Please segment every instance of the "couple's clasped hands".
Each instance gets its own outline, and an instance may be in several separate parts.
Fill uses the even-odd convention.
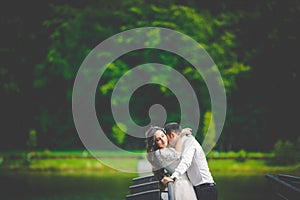
[[[175,180],[170,177],[165,176],[161,181],[164,185],[166,185],[170,182],[173,182]]]

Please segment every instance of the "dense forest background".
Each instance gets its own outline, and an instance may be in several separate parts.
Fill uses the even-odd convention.
[[[296,0],[283,1],[279,0],[227,1],[205,1],[153,0],[149,1],[135,0],[112,1],[98,0],[55,0],[31,1],[9,1],[2,3],[0,15],[1,32],[0,53],[1,58],[0,69],[0,111],[1,129],[0,150],[14,150],[27,148],[29,134],[35,133],[37,137],[37,149],[68,149],[83,148],[75,128],[72,116],[72,88],[77,71],[83,60],[94,47],[107,38],[122,31],[137,27],[154,26],[169,28],[185,33],[200,43],[207,51],[218,66],[224,80],[227,96],[227,114],[224,128],[215,149],[225,151],[231,150],[270,151],[278,140],[296,141],[299,136],[299,70],[299,42],[300,2]],[[144,142],[133,143],[133,138],[125,135],[117,128],[111,115],[110,104],[110,96],[117,79],[132,66],[149,62],[157,62],[173,66],[180,71],[192,82],[199,99],[207,99],[207,92],[200,76],[194,73],[185,61],[168,53],[146,50],[129,54],[117,60],[100,82],[97,94],[97,110],[103,117],[99,119],[111,139],[124,148],[144,149]],[[161,104],[166,106],[169,121],[175,121],[179,119],[178,103],[169,91],[155,85],[149,85],[138,90],[132,99],[131,108],[133,117],[139,125],[145,125],[148,121],[148,108],[155,103],[155,98],[149,98],[149,92],[162,98]],[[201,104],[203,119],[209,112],[209,102],[204,100]],[[197,132],[200,142],[203,137],[202,133],[205,128],[205,119],[201,121],[200,128]]]

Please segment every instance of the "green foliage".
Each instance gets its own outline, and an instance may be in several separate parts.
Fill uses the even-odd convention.
[[[300,151],[299,144],[300,136],[297,141],[293,143],[293,142],[287,140],[285,142],[280,140],[275,143],[273,152],[274,154],[274,156],[271,161],[271,164],[286,165],[298,163],[300,162]]]
[[[22,161],[22,165],[26,167],[29,167],[31,165],[32,159],[32,153],[31,152],[27,152],[24,157]]]
[[[26,145],[27,145],[28,149],[32,150],[36,148],[37,146],[37,134],[36,130],[33,129],[29,131],[29,134]]]
[[[72,90],[72,84],[80,64],[92,49],[103,40],[121,31],[139,27],[155,26],[169,28],[186,34],[200,43],[210,55],[217,65],[223,80],[217,80],[224,83],[228,94],[236,85],[236,78],[241,74],[249,71],[250,67],[240,62],[235,51],[236,45],[236,36],[230,27],[240,19],[230,12],[213,15],[207,11],[194,9],[193,7],[185,6],[169,2],[159,5],[149,2],[125,0],[114,4],[110,2],[103,4],[93,3],[80,9],[67,5],[53,6],[54,13],[53,18],[46,20],[43,25],[51,31],[50,38],[51,42],[46,60],[37,66],[35,71],[36,79],[34,85],[38,88],[50,88],[54,83],[48,77],[54,78],[63,83],[60,88],[65,94],[68,103],[71,99],[70,90]],[[108,67],[100,81],[97,93],[102,102],[108,102],[117,81],[133,66],[145,63],[156,62],[171,66],[186,76],[191,83],[197,95],[202,99],[200,103],[204,110],[209,110],[210,104],[209,95],[206,89],[205,82],[200,75],[190,64],[167,52],[156,52],[152,50],[144,50],[130,53],[116,60]],[[62,127],[57,117],[67,115],[63,113],[53,112],[55,113],[42,113],[43,130],[49,133],[51,127]],[[159,87],[158,95],[167,103],[171,104],[172,108],[168,112],[168,117],[173,120],[179,118],[180,114],[174,107],[179,107],[170,101],[173,97],[165,87]],[[127,137],[116,126],[113,118],[105,117],[105,122],[108,130],[113,130],[111,137],[116,139],[117,143],[122,144]],[[136,108],[146,108],[153,103],[153,99],[147,98],[148,93],[153,93],[149,90],[147,94],[139,95],[132,99]],[[147,112],[140,109],[132,114],[133,118],[141,124],[145,124],[148,120],[145,116]],[[154,45],[159,43],[161,39],[159,32],[148,33]],[[155,79],[167,81],[173,79],[167,73],[158,75]],[[111,101],[113,106],[127,101],[122,96]],[[102,116],[111,114],[107,106],[101,108]],[[121,37],[119,42],[138,42],[138,38],[133,38],[129,41],[124,41]],[[185,52],[193,52],[193,47],[182,47]],[[51,132],[64,132],[69,129],[66,126],[66,130],[55,130]],[[123,85],[122,91],[126,91],[129,86]],[[98,56],[108,55],[109,51]],[[92,72],[86,71],[87,77]],[[214,73],[215,68],[209,73]]]
[[[8,152],[3,156],[6,157],[10,154],[15,156],[6,159],[0,166],[0,170],[13,172],[25,170],[26,171],[53,172],[74,173],[74,174],[91,172],[104,173],[114,172],[115,170],[99,162],[99,160],[88,157],[82,157],[82,150],[75,151],[55,151],[51,152],[51,157],[46,157],[44,151],[36,152],[40,157],[32,157],[29,165],[25,165],[22,159],[16,159],[16,155],[25,155],[23,151],[16,154],[16,152]],[[210,169],[213,173],[219,173],[224,174],[224,172],[232,174],[240,173],[243,174],[263,174],[272,172],[276,173],[283,172],[287,173],[288,172],[299,173],[300,168],[300,164],[284,166],[270,166],[265,159],[251,159],[251,155],[245,162],[237,162],[232,156],[228,156],[228,152],[220,152],[219,159],[209,159],[208,162]],[[122,162],[126,168],[130,168],[134,171],[140,159],[138,156],[134,157],[128,152],[99,152],[99,154],[103,163],[119,163],[122,157]],[[239,152],[235,152],[236,155]]]
[[[232,158],[236,156],[236,153],[233,151],[229,151],[227,154],[227,156]]]
[[[208,159],[214,158],[218,158],[220,154],[220,152],[215,150],[210,151],[206,156]]]
[[[116,172],[118,171],[105,164],[111,163],[116,163],[120,164],[120,158],[122,158],[122,165],[123,167],[132,171],[135,171],[138,164],[140,158],[131,156],[133,154],[114,152],[102,152],[106,155],[102,157],[101,156],[101,160],[89,157],[83,157],[79,154],[83,151],[77,151],[76,153],[79,157],[70,156],[68,151],[64,152],[52,152],[59,155],[56,157],[51,157],[44,156],[44,152],[38,152],[41,154],[35,158],[32,153],[28,153],[24,159],[9,158],[3,162],[0,166],[1,171],[14,171],[48,172],[54,172],[73,173],[81,173],[96,172],[102,174],[106,174],[112,172]]]
[[[112,127],[113,137],[116,140],[117,144],[123,144],[126,134],[127,133],[125,133],[127,129],[126,127],[127,126],[121,123],[117,123],[119,124],[116,124]]]
[[[208,111],[204,114],[203,127],[203,135],[205,139],[206,144],[207,145],[202,147],[205,149],[212,149],[216,142],[216,136],[215,123],[211,112],[209,111]]]
[[[244,162],[239,162],[233,159],[210,159],[208,162],[211,171],[215,174],[217,173],[224,174],[224,173],[233,175],[236,174],[256,174],[256,175],[260,174],[263,176],[267,173],[295,173],[295,174],[299,173],[300,167],[299,163],[295,165],[281,166],[270,166],[266,160],[248,159]]]
[[[49,149],[45,149],[42,154],[44,157],[48,157],[52,155],[52,153]]]
[[[236,161],[241,162],[245,162],[248,156],[246,151],[242,149],[238,152],[238,153],[237,157],[235,159]]]
[[[297,27],[300,12],[300,1],[264,0],[245,1],[237,4],[233,1],[224,1],[216,3],[212,1],[181,1],[167,0],[161,1],[119,0],[75,1],[57,1],[43,0],[35,3],[35,12],[26,12],[32,5],[24,1],[16,12],[8,12],[15,9],[15,3],[4,4],[0,22],[4,39],[1,44],[0,89],[2,104],[0,117],[9,123],[2,123],[4,139],[0,141],[0,149],[25,149],[29,128],[34,126],[38,134],[38,147],[43,148],[81,148],[82,144],[76,132],[72,118],[71,107],[72,86],[78,68],[91,49],[107,38],[121,31],[137,27],[154,26],[170,28],[186,34],[198,41],[208,52],[219,67],[227,92],[228,102],[226,123],[216,149],[224,151],[244,149],[270,151],[277,139],[292,140],[299,131],[297,118],[280,118],[276,116],[297,116],[296,106],[299,101],[295,93],[299,88],[299,80],[297,71],[299,35]],[[193,86],[200,101],[201,113],[206,113],[210,108],[209,96],[201,76],[192,66],[175,55],[164,52],[154,53],[150,49],[139,52],[133,52],[115,61],[100,80],[97,94],[101,99],[100,104],[104,105],[102,110],[97,108],[97,115],[101,112],[106,132],[111,133],[114,122],[108,109],[110,95],[118,79],[133,66],[148,62],[162,63],[173,67],[186,76]],[[147,109],[155,102],[145,95],[132,99],[132,116],[136,123],[143,126],[149,122]],[[149,94],[157,94],[168,106],[168,121],[177,121],[181,115],[177,104],[171,101],[172,93],[164,87],[159,87],[150,91]],[[134,143],[129,137],[125,137],[124,144]],[[152,33],[156,37],[152,42],[156,45],[161,39]],[[168,76],[161,75],[156,77],[169,81]],[[145,148],[141,141],[135,148]],[[21,122],[19,126],[12,126],[17,120]],[[124,101],[120,98],[112,103],[119,103]],[[87,70],[85,74],[89,77],[91,72]],[[193,52],[192,46],[186,51]],[[107,135],[113,140],[112,134]],[[11,110],[10,104],[15,106]],[[277,105],[282,105],[279,110]]]
[[[213,150],[206,156],[211,159],[229,159],[236,160],[240,157],[244,159],[248,159],[263,160],[268,160],[273,157],[273,153],[259,152],[248,152],[242,149],[241,150],[236,152],[232,151],[225,152]]]
[[[88,155],[89,154],[87,150],[83,150],[82,153],[82,157],[86,158]]]

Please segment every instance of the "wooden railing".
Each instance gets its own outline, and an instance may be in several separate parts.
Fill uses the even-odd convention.
[[[165,191],[161,191],[159,188],[159,181],[155,180],[154,176],[150,174],[150,176],[139,177],[133,179],[133,185],[129,186],[130,194],[126,196],[126,200],[162,200],[160,199],[174,200],[173,192],[174,190],[173,184],[171,181],[168,185],[168,189]]]
[[[272,192],[273,190],[275,195],[278,199],[291,200],[299,200],[300,198],[300,177],[282,174],[280,174],[276,176],[270,174],[266,174],[266,178],[270,181],[272,188]]]

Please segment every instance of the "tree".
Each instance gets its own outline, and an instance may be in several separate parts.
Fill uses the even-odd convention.
[[[50,38],[52,42],[49,48],[47,59],[42,63],[36,67],[36,75],[35,84],[44,89],[51,88],[57,88],[58,84],[60,85],[59,98],[66,97],[66,103],[54,104],[59,107],[64,107],[70,104],[71,100],[70,96],[72,89],[72,83],[79,67],[84,58],[94,46],[108,37],[121,31],[128,30],[132,28],[152,26],[163,27],[173,29],[188,35],[200,43],[212,57],[217,65],[221,74],[228,94],[230,94],[231,89],[236,87],[235,80],[242,73],[249,71],[250,67],[239,62],[237,53],[234,50],[236,46],[235,35],[230,28],[232,23],[235,22],[235,16],[229,13],[224,13],[214,16],[206,11],[198,11],[191,7],[168,3],[160,4],[137,1],[123,1],[116,4],[112,2],[104,4],[98,3],[90,4],[81,9],[76,8],[68,5],[60,6],[53,6],[55,13],[54,18],[45,21],[45,26],[52,31]],[[130,53],[117,60],[108,68],[99,84],[98,98],[104,103],[97,105],[98,109],[104,114],[101,116],[110,116],[112,112],[107,109],[108,100],[115,85],[119,78],[133,66],[149,62],[157,62],[171,66],[185,75],[192,84],[195,91],[201,102],[200,106],[205,110],[209,111],[210,107],[209,95],[204,82],[200,74],[187,62],[167,52],[151,50]],[[153,85],[147,90],[152,92],[161,99],[159,103],[166,104],[170,104],[169,108],[176,108],[169,111],[168,120],[177,120],[181,117],[177,110],[178,105],[170,91],[163,87]],[[152,98],[147,98],[142,92],[132,100],[137,108],[143,108],[132,114],[135,121],[141,124],[147,124],[147,109],[156,101]],[[108,131],[114,126],[114,120],[110,117],[104,117],[98,120],[104,122]],[[165,80],[172,79],[166,74],[161,74],[159,78]],[[56,110],[51,110],[51,115],[60,118]],[[57,91],[50,91],[49,95],[57,95]],[[58,121],[58,124],[51,124],[51,127],[61,127]],[[70,111],[67,118],[71,118]],[[66,117],[66,113],[63,113],[62,117]],[[69,123],[70,129],[73,123]],[[53,132],[60,132],[54,129]]]
[[[203,137],[204,137],[206,141],[207,139],[206,146],[203,146],[203,149],[209,149],[213,147],[216,143],[218,139],[217,137],[216,139],[216,134],[215,125],[212,113],[209,111],[208,111],[204,114],[203,127]],[[209,130],[209,125],[212,124],[210,129]]]

